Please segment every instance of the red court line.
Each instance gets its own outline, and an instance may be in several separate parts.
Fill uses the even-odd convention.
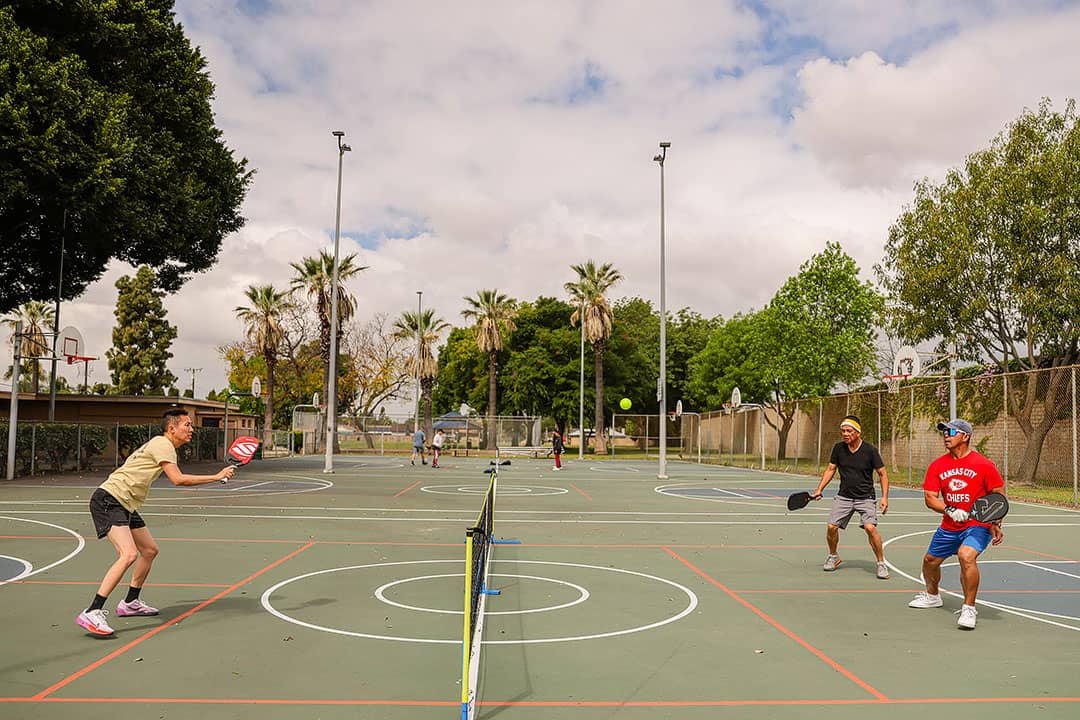
[[[860,687],[880,700],[888,700],[884,694],[877,690],[821,651],[782,625],[766,613],[755,606],[667,547],[662,547],[665,551],[701,577],[717,587],[741,604],[749,609],[775,628],[783,633]]]
[[[397,498],[407,493],[421,483],[422,481],[418,480],[413,484],[403,490],[400,491],[392,497]]]
[[[572,488],[587,499],[592,500],[593,498],[589,495],[583,491],[574,484],[572,483],[568,483],[570,486]]]
[[[1072,562],[1080,562],[1075,559],[1029,549],[1018,546],[1008,545],[1002,545],[1001,548],[1007,548],[1045,557],[1060,560]]]
[[[40,701],[58,690],[139,644],[192,615],[198,611],[268,571],[294,557],[315,544],[310,542],[273,562],[189,610],[161,625],[156,627],[111,653],[47,688],[31,698]]]
[[[59,536],[37,535],[0,535],[0,539],[13,540],[66,540],[70,541],[73,537],[71,535]]]
[[[769,498],[776,499],[785,499],[781,496],[753,489],[747,488],[739,488],[740,491],[749,493]]]

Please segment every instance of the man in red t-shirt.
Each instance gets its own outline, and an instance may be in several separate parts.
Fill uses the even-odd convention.
[[[942,433],[946,453],[929,465],[923,484],[925,505],[944,516],[941,525],[935,532],[923,561],[922,573],[927,590],[918,594],[908,605],[914,608],[935,608],[944,605],[939,592],[942,562],[955,553],[960,563],[960,577],[964,598],[957,626],[965,629],[975,629],[977,613],[975,605],[980,578],[976,559],[990,544],[999,545],[1004,538],[999,522],[988,524],[969,519],[969,513],[975,500],[1002,487],[1004,482],[995,465],[984,456],[970,448],[972,426],[966,420],[954,419],[936,426]]]

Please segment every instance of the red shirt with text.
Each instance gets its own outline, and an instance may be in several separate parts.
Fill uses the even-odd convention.
[[[970,511],[975,500],[1003,486],[1004,482],[995,465],[986,457],[975,451],[971,451],[962,458],[958,459],[946,454],[933,461],[928,468],[923,485],[923,490],[939,493],[947,506],[959,508]],[[960,531],[974,524],[987,525],[970,520],[963,523],[957,523],[944,514],[941,526],[944,530]]]

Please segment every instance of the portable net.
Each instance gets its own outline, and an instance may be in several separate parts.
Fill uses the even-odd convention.
[[[464,620],[462,666],[462,720],[473,720],[478,683],[479,659],[482,636],[488,572],[492,556],[492,544],[497,472],[492,472],[489,486],[485,496],[482,509],[474,525],[466,530],[466,548],[464,598]]]

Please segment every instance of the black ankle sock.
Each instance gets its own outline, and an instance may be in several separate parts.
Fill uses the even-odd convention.
[[[95,594],[93,601],[86,611],[98,610],[102,609],[107,599],[106,597],[98,594]]]
[[[131,586],[128,591],[127,596],[125,600],[126,603],[130,603],[139,598],[141,587],[135,587]]]

